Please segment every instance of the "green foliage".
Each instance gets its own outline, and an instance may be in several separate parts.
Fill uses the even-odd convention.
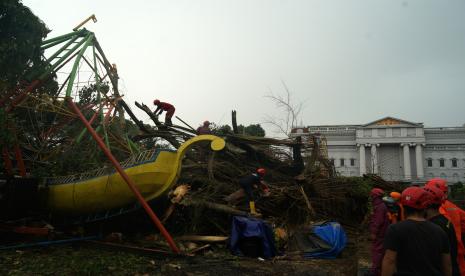
[[[265,131],[261,126],[260,124],[252,124],[244,128],[244,126],[243,125],[239,125],[238,128],[239,133],[241,133],[252,136],[263,137],[265,136]]]
[[[216,125],[215,123],[211,123],[210,127],[212,131],[213,134],[219,136],[223,136],[233,134],[233,132],[232,128],[228,125]]]
[[[40,48],[42,40],[46,36],[49,31],[44,23],[38,17],[33,14],[29,8],[25,6],[18,0],[2,0],[0,3],[0,92],[4,92],[15,87],[22,81],[27,73],[31,73],[33,66],[35,72],[46,66],[42,58],[43,50]]]
[[[82,104],[88,104],[93,103],[93,104],[97,103],[97,95],[96,93],[98,89],[97,90],[97,85],[94,83],[87,86],[85,86],[78,91],[79,97],[79,103]],[[108,83],[101,83],[99,87],[98,87],[100,91],[101,92],[105,94],[109,91],[110,87],[109,87]]]
[[[465,184],[464,186],[462,182],[457,182],[455,185],[451,185],[451,192],[450,197],[453,199],[464,199],[465,197]]]
[[[265,136],[265,131],[261,126],[260,124],[252,124],[246,127],[242,125],[238,125],[238,130],[239,134],[243,134],[252,136],[263,137]],[[216,125],[215,123],[211,123],[211,127],[213,135],[222,136],[233,134],[233,132],[232,128],[228,125]]]
[[[350,195],[356,197],[364,198],[368,198],[369,196],[370,191],[375,187],[375,183],[371,180],[367,178],[357,177],[345,177],[346,181],[350,182],[351,183],[355,183],[354,188],[350,191]]]

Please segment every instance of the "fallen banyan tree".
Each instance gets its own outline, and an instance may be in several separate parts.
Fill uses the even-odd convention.
[[[180,179],[170,194],[172,203],[163,217],[163,221],[172,232],[179,234],[218,235],[227,235],[231,224],[231,215],[248,215],[248,203],[245,198],[231,206],[224,198],[240,189],[238,181],[241,177],[254,172],[259,167],[265,168],[267,172],[265,179],[272,193],[266,197],[258,195],[256,205],[264,220],[276,227],[283,228],[292,233],[293,230],[316,221],[327,220],[337,221],[349,227],[356,227],[366,219],[369,208],[368,193],[371,188],[376,186],[390,191],[400,189],[399,184],[387,182],[371,176],[361,177],[339,177],[328,158],[325,138],[316,134],[303,139],[276,139],[243,135],[232,132],[220,135],[226,140],[226,148],[220,152],[213,153],[208,150],[207,145],[194,147],[184,160]],[[136,138],[141,140],[151,137],[165,137],[174,146],[173,140],[187,138],[195,134],[194,129],[175,127],[164,128],[156,118],[152,118],[159,129]],[[138,107],[150,114],[150,109],[138,104]],[[237,130],[234,111],[233,113],[233,129]],[[213,128],[213,134],[217,134]]]

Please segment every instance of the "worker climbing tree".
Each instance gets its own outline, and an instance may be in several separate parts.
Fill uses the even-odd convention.
[[[171,126],[173,124],[172,123],[171,119],[174,114],[175,110],[175,107],[172,105],[166,102],[161,102],[161,101],[157,99],[152,103],[157,107],[154,113],[155,116],[159,116],[161,113],[165,111],[166,112],[165,117],[165,125],[167,125]]]

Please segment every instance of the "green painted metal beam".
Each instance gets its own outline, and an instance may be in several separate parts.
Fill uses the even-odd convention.
[[[72,54],[87,40],[83,39],[81,41],[76,44],[75,45],[74,47],[69,50],[55,63],[39,76],[38,79],[42,81],[43,80],[49,76],[51,72],[53,72],[55,69],[56,68]],[[61,49],[55,53],[56,54],[60,54],[65,49],[64,46]],[[52,61],[51,60],[50,57],[48,60]]]
[[[76,41],[80,36],[74,36],[70,38],[66,44],[65,44],[52,55],[45,61],[50,64],[52,64],[50,63],[64,51],[69,49],[67,48]]]
[[[94,35],[93,33],[89,33],[85,38],[85,42],[79,53],[76,57],[72,70],[70,74],[71,76],[69,81],[68,84],[66,92],[66,97],[71,97],[71,94],[78,67],[79,64],[82,56],[86,50],[89,45],[94,41]]]
[[[140,149],[128,136],[126,132],[126,139],[131,150],[131,153],[134,154],[133,150],[134,151],[138,154],[139,152],[140,154]]]
[[[87,34],[90,31],[83,29],[78,31],[77,31],[66,34],[49,39],[42,42],[42,46],[61,40],[65,40],[68,39],[73,36],[78,36]]]
[[[97,90],[97,99],[100,103],[101,104],[100,111],[100,122],[103,128],[103,132],[105,141],[107,148],[111,151],[108,135],[105,123],[103,111],[103,103],[101,100],[101,94],[100,85],[101,81],[99,78],[97,62],[97,57],[95,43],[93,46],[93,53],[94,71],[96,84]]]

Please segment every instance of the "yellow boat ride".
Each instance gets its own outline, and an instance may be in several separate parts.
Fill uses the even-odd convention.
[[[46,203],[49,211],[56,214],[77,215],[89,214],[126,206],[136,202],[135,197],[119,173],[108,168],[101,169],[80,174],[46,179]],[[224,148],[225,142],[222,138],[212,135],[200,135],[190,139],[182,144],[177,151],[160,149],[155,149],[142,152],[121,163],[126,172],[135,183],[137,188],[147,202],[155,199],[166,193],[178,179],[181,171],[182,160],[187,150],[195,143],[209,142],[212,151],[218,151]]]

